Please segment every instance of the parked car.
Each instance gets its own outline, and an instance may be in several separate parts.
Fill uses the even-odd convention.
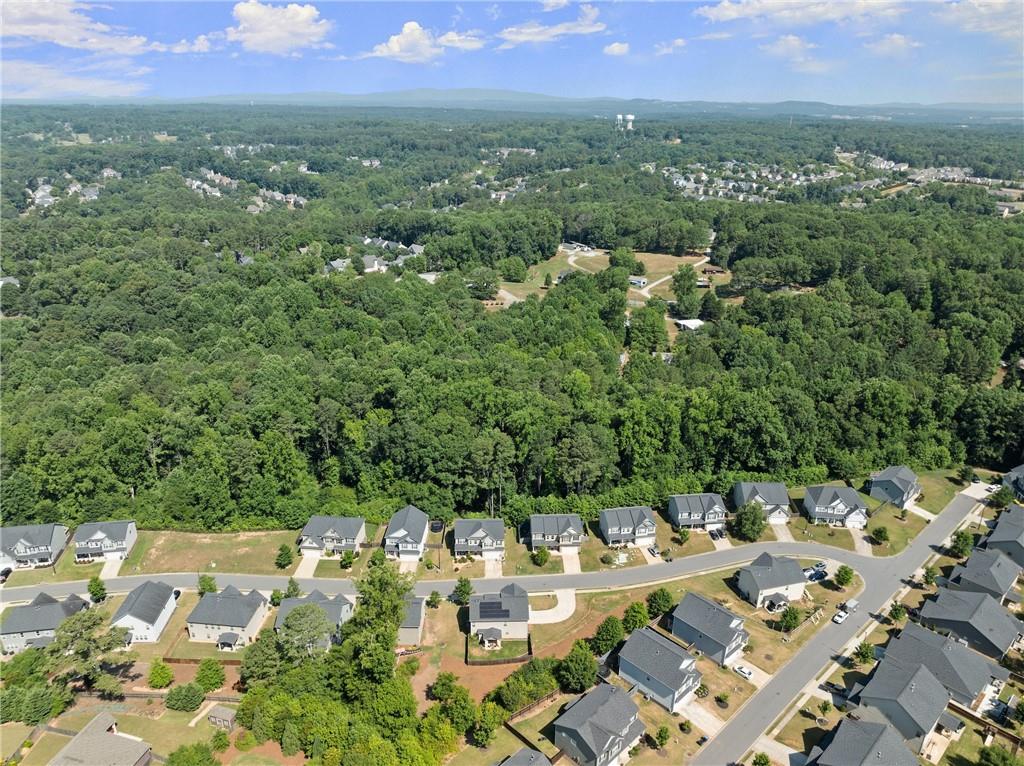
[[[12,568],[8,567],[0,571],[0,584],[5,583],[9,577],[12,573]]]
[[[827,573],[822,570],[818,570],[808,577],[810,582],[819,582],[827,579]]]
[[[747,680],[751,679],[753,675],[752,671],[744,666],[740,665],[736,665],[734,668],[735,672],[742,677]]]
[[[707,742],[709,738],[705,735],[700,737],[697,741],[697,746],[701,746]]]
[[[833,616],[832,621],[837,624],[842,624],[848,618],[850,613],[841,609]]]
[[[826,570],[827,566],[824,561],[819,561],[815,563],[813,568],[816,570],[822,571]]]
[[[847,691],[845,687],[839,684],[829,681],[827,681],[822,684],[822,688],[827,691],[845,698],[847,695]]]
[[[438,520],[430,521],[430,531],[433,533],[438,533],[442,531],[444,527],[444,523]]]
[[[986,487],[987,492],[992,493],[997,492],[999,488],[996,484],[992,484]]]
[[[660,552],[657,546],[652,546],[647,549],[649,554],[654,557],[660,557]]]
[[[806,578],[809,579],[814,575],[816,570],[812,568],[803,568],[803,573]]]

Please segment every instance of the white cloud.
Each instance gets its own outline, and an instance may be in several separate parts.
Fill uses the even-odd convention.
[[[700,35],[695,39],[709,41],[717,41],[730,39],[733,37],[732,33],[724,32],[713,32]]]
[[[669,55],[677,52],[683,48],[686,44],[686,40],[682,38],[677,38],[667,42],[660,42],[655,45],[655,55],[660,56]]]
[[[332,47],[325,40],[332,27],[332,22],[319,18],[319,11],[315,6],[292,3],[285,6],[264,5],[258,0],[247,0],[235,4],[233,14],[239,26],[227,28],[226,32],[228,40],[239,42],[246,51],[282,55],[295,54],[302,49]]]
[[[778,37],[775,41],[759,46],[762,51],[774,57],[786,60],[794,71],[810,74],[820,74],[826,72],[830,67],[829,63],[816,59],[811,52],[819,46],[796,35],[789,34]]]
[[[2,72],[2,86],[5,97],[14,99],[121,98],[137,96],[147,88],[144,82],[132,79],[131,75],[142,74],[149,70],[142,69],[127,73],[120,72],[116,75],[96,76],[73,72],[66,72],[51,65],[21,60],[4,61]]]
[[[701,6],[694,13],[715,22],[724,22],[742,20],[765,20],[790,25],[812,25],[824,22],[862,21],[870,19],[889,19],[897,17],[905,11],[901,0],[723,0],[717,4]]]
[[[532,20],[522,25],[507,27],[496,34],[503,41],[498,49],[507,49],[529,43],[549,43],[571,35],[587,35],[605,31],[606,25],[598,20],[599,12],[597,8],[587,4],[582,4],[577,20],[551,25],[544,25]]]
[[[937,16],[943,21],[954,26],[965,32],[989,34],[1001,38],[1017,41],[1021,41],[1021,31],[1024,27],[1024,4],[1017,0],[958,0],[944,3],[937,12]]]
[[[604,46],[603,51],[605,55],[616,57],[624,56],[628,54],[630,49],[629,43],[625,42],[614,42]]]
[[[446,48],[453,48],[459,50],[479,50],[485,43],[476,31],[464,32],[450,31],[438,37],[430,30],[422,27],[417,21],[406,21],[400,33],[390,36],[387,41],[376,45],[370,52],[363,54],[360,58],[374,57],[387,58],[406,63],[427,63],[443,55]]]
[[[898,33],[892,33],[870,42],[865,43],[864,47],[877,56],[897,58],[906,56],[915,48],[919,48],[922,44],[905,35]]]
[[[563,8],[569,5],[570,0],[542,0],[543,11],[548,12]]]

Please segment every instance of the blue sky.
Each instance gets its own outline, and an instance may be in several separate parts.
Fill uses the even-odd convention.
[[[362,93],[415,88],[501,88],[568,96],[606,96],[734,101],[820,100],[843,104],[906,101],[929,103],[949,101],[1020,103],[1024,89],[1024,3],[1020,0],[710,0],[694,2],[571,3],[564,0],[510,3],[480,2],[269,2],[103,2],[7,0],[3,28],[3,96],[9,98],[197,97],[224,94],[323,91]]]

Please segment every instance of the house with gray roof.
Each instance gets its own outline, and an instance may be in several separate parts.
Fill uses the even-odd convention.
[[[738,482],[734,485],[733,494],[733,504],[737,509],[749,503],[753,503],[761,508],[768,523],[777,524],[788,523],[791,516],[789,495],[786,486],[779,482]]]
[[[401,622],[399,626],[397,644],[404,646],[417,646],[421,643],[423,626],[425,618],[425,599],[413,597],[406,600],[406,608]]]
[[[723,498],[718,493],[697,493],[670,496],[667,505],[667,514],[670,522],[674,527],[688,529],[697,528],[709,530],[721,529],[725,526],[727,511]]]
[[[803,598],[806,580],[799,562],[791,558],[773,556],[767,552],[761,554],[749,564],[738,571],[737,588],[751,604],[758,608],[763,607],[768,601],[780,606]]]
[[[500,519],[456,519],[453,532],[454,553],[457,557],[469,555],[476,556],[487,559],[503,560],[505,552],[505,529],[504,522]]]
[[[75,531],[73,537],[76,562],[91,562],[99,559],[110,560],[125,559],[137,540],[136,522],[132,520],[91,522],[80,525]]]
[[[632,633],[621,648],[618,659],[619,675],[628,682],[634,684],[647,696],[671,712],[675,711],[701,683],[701,674],[696,668],[696,659],[677,643],[661,633],[649,627],[645,627]]]
[[[62,602],[45,593],[40,593],[27,605],[9,607],[5,610],[0,628],[0,641],[4,653],[11,654],[19,652],[27,648],[42,648],[52,643],[56,630],[65,619],[89,607],[89,603],[73,593]]]
[[[1024,507],[1013,503],[1011,506],[999,514],[995,526],[984,542],[984,546],[989,549],[999,550],[1009,557],[1018,565],[1024,567]]]
[[[428,533],[428,517],[424,512],[412,505],[407,505],[392,516],[386,530],[383,543],[385,552],[389,558],[414,561],[420,559],[425,552]]]
[[[366,539],[365,519],[361,517],[315,515],[310,517],[300,534],[298,540],[299,551],[304,555],[331,554],[343,552],[359,552],[360,546]]]
[[[1011,490],[1018,501],[1024,502],[1024,463],[1005,473],[1002,480],[1002,484]]]
[[[619,758],[637,744],[644,734],[645,726],[638,716],[638,708],[625,690],[615,685],[602,684],[573,701],[553,723],[555,746],[563,750],[568,757],[579,766],[593,766],[620,763]]]
[[[958,637],[974,649],[997,660],[1001,659],[1009,650],[1018,646],[1024,634],[1024,623],[1004,609],[997,600],[986,593],[952,590],[948,588],[940,588],[935,599],[926,601],[919,610],[919,622],[937,631]]]
[[[470,635],[476,635],[485,645],[498,647],[503,639],[518,640],[528,640],[529,604],[528,595],[524,589],[514,583],[509,583],[497,593],[475,594],[470,596],[469,613]]]
[[[656,528],[653,510],[648,506],[635,506],[600,510],[599,526],[606,543],[611,546],[624,546],[646,547],[656,544]]]
[[[898,466],[890,466],[883,470],[871,475],[869,493],[871,497],[903,509],[921,494],[921,486],[915,473],[903,464]]]
[[[254,589],[245,595],[230,584],[218,593],[205,593],[186,619],[186,627],[191,641],[209,643],[216,643],[219,650],[232,651],[242,648],[255,640],[268,614],[269,606],[267,599]]]
[[[509,756],[496,766],[552,766],[551,762],[544,753],[525,747],[523,747],[514,754]]]
[[[998,692],[1009,678],[1009,671],[954,639],[931,631],[911,621],[885,646],[884,657],[893,659],[907,666],[921,665],[927,668],[944,687],[954,701],[975,711],[987,696]]]
[[[111,623],[113,627],[126,628],[129,632],[128,643],[152,643],[158,641],[176,607],[177,595],[172,587],[164,583],[149,580],[133,589],[118,608]]]
[[[866,503],[862,500],[858,492],[851,487],[843,486],[820,485],[808,487],[803,502],[805,512],[810,520],[817,524],[826,524],[832,526],[839,526],[855,529],[864,529],[867,525],[868,516]]]
[[[152,748],[148,743],[136,737],[119,733],[116,720],[110,713],[105,711],[99,713],[76,734],[49,762],[49,766],[146,766],[152,762]]]
[[[855,707],[857,718],[877,723],[889,723],[898,731],[910,749],[919,754],[923,751],[927,739],[936,729],[950,699],[950,695],[943,686],[925,666],[913,663],[907,664],[886,657],[875,668],[866,685],[855,685],[849,704]]]
[[[671,632],[682,640],[685,645],[695,649],[723,666],[740,655],[749,638],[749,633],[744,630],[744,619],[719,604],[695,592],[688,592],[673,611],[671,621]]]
[[[1023,569],[998,549],[985,549],[975,548],[966,564],[954,566],[946,586],[954,590],[971,591],[986,593],[994,597],[1001,603],[1019,603],[1020,599],[1014,588]]]
[[[805,766],[919,766],[919,759],[908,747],[899,732],[891,724],[854,719],[847,716],[841,720],[836,728],[811,749]]]
[[[67,544],[68,528],[62,524],[43,524],[0,527],[0,567],[25,568],[50,565],[56,562]]]
[[[314,590],[307,595],[303,597],[284,598],[281,602],[275,620],[274,627],[275,631],[280,631],[290,613],[301,606],[315,605],[323,611],[328,622],[332,627],[330,632],[322,637],[319,645],[323,648],[329,648],[330,644],[337,638],[339,628],[352,617],[355,605],[353,601],[341,593],[330,598],[318,590]]]
[[[531,549],[546,548],[559,550],[563,547],[576,548],[581,546],[586,534],[586,528],[578,514],[532,514],[529,520],[529,541]]]

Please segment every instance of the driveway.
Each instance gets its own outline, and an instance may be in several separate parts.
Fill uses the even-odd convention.
[[[937,516],[935,514],[922,508],[916,502],[912,501],[905,506],[907,511],[930,521],[934,520]]]
[[[745,661],[743,657],[739,657],[736,661],[729,664],[729,667],[735,672],[734,668],[737,666],[742,666],[750,671],[753,675],[748,679],[750,683],[759,689],[768,683],[771,678],[771,674],[763,670],[750,662]]]
[[[854,550],[859,554],[863,556],[873,556],[873,548],[870,542],[868,530],[863,530],[851,529],[850,533],[852,536],[854,544]]]
[[[792,532],[788,524],[774,524],[772,527],[778,540],[781,542],[795,542]]]
[[[579,556],[579,551],[576,549],[567,549],[560,551],[563,567],[564,574],[581,574],[581,566]]]
[[[117,577],[120,569],[125,560],[121,559],[109,559],[104,561],[99,577],[104,581]]]
[[[484,576],[486,579],[502,577],[502,562],[500,559],[484,558]]]
[[[661,564],[665,563],[661,557],[652,555],[648,549],[649,548],[641,545],[640,550],[645,560],[645,564],[652,565]]]
[[[761,736],[757,741],[754,749],[759,752],[764,752],[769,756],[773,764],[779,764],[782,766],[804,766],[808,757],[804,754],[765,736]]]
[[[405,574],[413,574],[417,571],[419,562],[416,560],[401,559],[398,563],[399,572]]]
[[[558,603],[554,607],[543,610],[537,610],[530,606],[529,611],[529,624],[550,624],[562,622],[568,619],[574,614],[576,607],[576,593],[573,588],[553,591]]]
[[[702,732],[713,738],[724,727],[724,722],[713,713],[700,705],[696,698],[692,698],[679,708],[680,718],[688,719]]]
[[[727,536],[721,536],[717,539],[711,539],[716,551],[727,551],[733,549],[733,545]]]
[[[295,572],[294,577],[299,578],[312,578],[314,574],[321,557],[320,552],[310,553],[301,556],[300,560]]]

